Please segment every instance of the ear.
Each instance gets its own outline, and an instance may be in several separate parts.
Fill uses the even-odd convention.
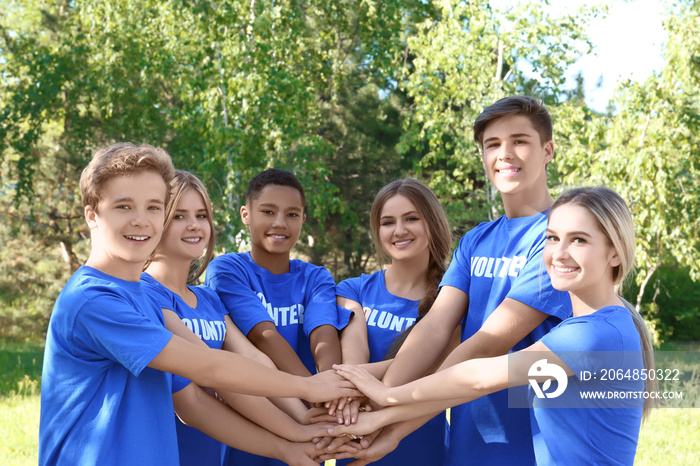
[[[303,213],[302,218],[302,225],[303,225],[306,219],[306,213]]]
[[[545,164],[550,162],[553,158],[554,154],[554,144],[551,140],[544,144],[545,155],[544,160]]]
[[[97,228],[97,214],[93,206],[87,205],[84,209],[84,215],[88,226],[91,230]]]
[[[621,259],[614,248],[611,248],[611,250],[608,256],[608,259],[609,263],[612,267],[616,267],[620,265],[621,265]]]
[[[249,212],[246,205],[242,205],[240,209],[240,213],[241,219],[244,224],[244,225],[249,226],[250,221],[249,216]]]

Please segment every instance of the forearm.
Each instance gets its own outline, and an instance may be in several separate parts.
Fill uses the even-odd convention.
[[[341,362],[341,348],[337,329],[330,325],[323,325],[313,330],[309,336],[310,347],[317,366],[320,372],[331,369],[333,365]]]
[[[424,319],[416,325],[398,352],[396,357],[388,368],[382,380],[388,386],[394,386],[403,384],[421,377],[428,373],[448,345],[450,333],[443,335],[443,332]]]
[[[258,329],[257,325],[249,334],[250,339],[256,347],[268,356],[279,370],[292,374],[305,377],[311,375],[294,350],[282,335],[278,333],[274,327]]]
[[[342,364],[363,364],[369,361],[370,354],[368,342],[367,326],[364,313],[360,304],[354,301],[339,296],[337,299],[338,304],[350,310],[354,313],[348,324],[340,333],[340,339],[342,359]]]
[[[240,415],[230,408],[200,390],[195,393],[187,393],[188,387],[172,395],[176,412],[182,421],[189,426],[194,427],[215,439],[230,446],[255,454],[284,460],[284,450],[288,442],[278,437]]]
[[[278,436],[291,441],[310,441],[314,436],[305,436],[305,428],[266,398],[241,394],[225,391],[217,392],[225,402],[237,412],[258,425]]]

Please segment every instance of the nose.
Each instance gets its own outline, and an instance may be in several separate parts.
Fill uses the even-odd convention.
[[[567,259],[569,258],[568,247],[563,241],[561,241],[554,247],[553,258],[556,260],[562,260]]]
[[[499,148],[498,156],[499,160],[507,160],[512,158],[513,156],[513,145],[508,142],[502,142]]]
[[[188,229],[189,230],[197,230],[201,228],[201,226],[195,217],[189,220]]]
[[[147,226],[150,221],[148,217],[147,213],[145,209],[134,209],[134,215],[131,222],[132,226]]]
[[[408,232],[403,221],[399,221],[397,223],[396,222],[395,235],[400,236],[404,235]]]
[[[284,213],[280,213],[276,215],[275,215],[272,223],[272,227],[275,228],[282,228],[286,226],[285,219],[285,215]]]

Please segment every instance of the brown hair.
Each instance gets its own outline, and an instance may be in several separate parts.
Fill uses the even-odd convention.
[[[474,139],[479,145],[483,147],[483,136],[486,129],[489,125],[497,120],[512,116],[520,115],[528,118],[534,128],[538,133],[540,137],[540,144],[544,144],[552,140],[553,128],[551,117],[549,113],[542,102],[529,96],[511,96],[499,100],[488,107],[478,116],[473,125],[473,131]]]
[[[420,300],[418,308],[419,319],[429,311],[437,296],[437,290],[441,279],[447,268],[447,261],[452,249],[452,236],[447,216],[439,201],[430,188],[415,179],[407,178],[393,181],[382,188],[375,197],[370,213],[370,230],[376,254],[381,265],[391,260],[382,247],[379,238],[379,232],[381,212],[386,202],[391,198],[397,195],[403,195],[413,203],[426,226],[430,255],[427,276],[427,291],[424,297]],[[394,356],[410,332],[412,326],[397,337],[390,347],[385,358],[390,358]]]
[[[97,212],[99,202],[102,197],[102,188],[105,182],[112,178],[120,176],[128,176],[148,171],[160,174],[167,186],[174,174],[174,169],[171,158],[163,149],[154,147],[148,144],[136,145],[132,143],[122,142],[100,149],[96,152],[90,162],[83,171],[80,178],[80,187],[83,205],[90,206]]]
[[[587,209],[596,220],[598,228],[605,234],[620,259],[620,265],[613,267],[612,276],[616,291],[620,296],[625,278],[634,270],[635,236],[633,219],[626,203],[615,191],[604,187],[581,187],[565,191],[556,201],[550,210],[549,215],[562,205],[573,204]],[[645,368],[649,370],[654,370],[653,346],[651,336],[642,316],[630,303],[621,298],[631,315],[640,338]],[[645,391],[650,392],[656,391],[657,381],[647,378],[645,382]],[[644,402],[643,414],[644,418],[649,414],[653,401],[651,397],[647,397]]]

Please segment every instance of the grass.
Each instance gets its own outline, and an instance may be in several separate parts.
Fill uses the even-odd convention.
[[[0,436],[3,440],[0,444],[0,464],[5,466],[36,465],[38,461],[37,449],[38,445],[38,432],[40,401],[40,389],[41,369],[43,357],[43,345],[35,343],[19,343],[0,340],[0,411],[3,415],[0,419]]]
[[[34,343],[14,343],[0,339],[0,429],[0,463],[4,466],[15,466],[36,465],[38,461],[37,453],[40,397],[39,397],[43,349],[42,345]],[[635,466],[700,464],[700,409],[696,408],[663,408],[655,409],[641,427]],[[689,351],[700,352],[700,344],[679,344],[674,347],[665,347],[664,350]]]

